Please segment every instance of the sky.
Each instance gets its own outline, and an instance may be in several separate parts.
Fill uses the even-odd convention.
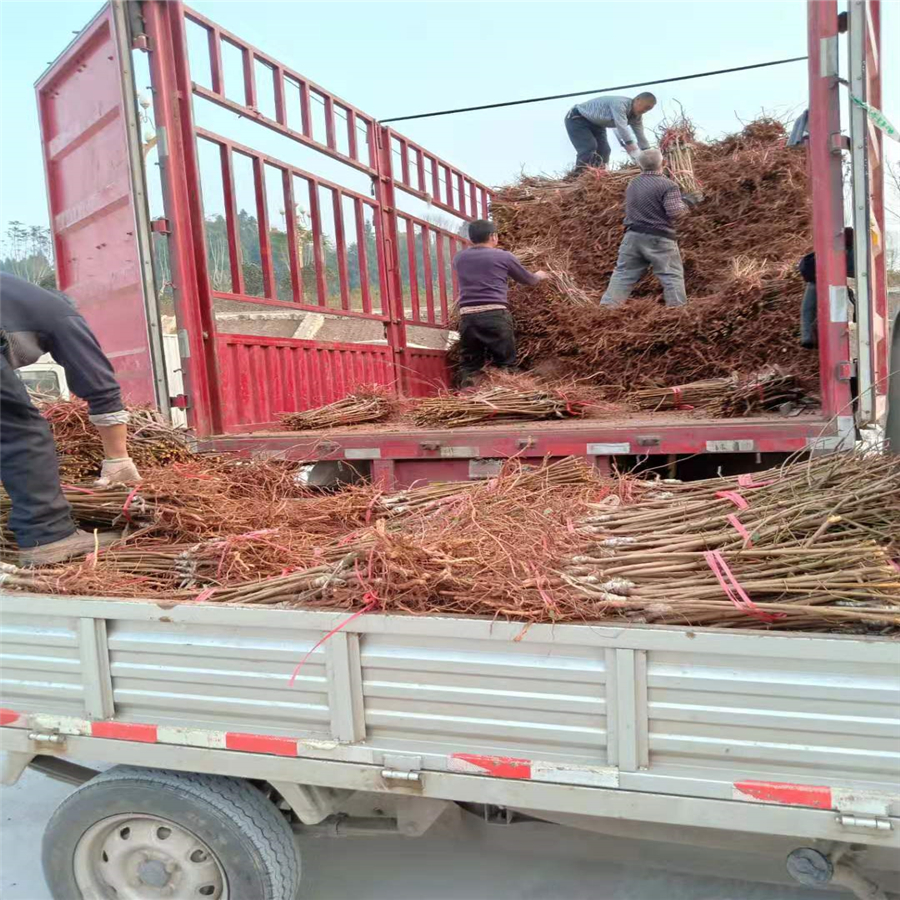
[[[272,2],[268,0],[196,0],[192,7],[377,118],[611,86],[806,54],[805,0],[757,0],[753,2],[656,2],[649,0],[602,2]],[[44,225],[48,223],[33,82],[102,4],[83,0],[0,0],[0,231],[11,220]],[[562,123],[572,100],[557,101],[401,123],[397,129],[483,182],[494,184],[512,180],[522,171],[558,173],[571,165],[573,154]],[[655,90],[662,104],[644,120],[651,128],[680,104],[703,135],[714,137],[733,130],[764,111],[785,117],[806,107],[806,63],[799,63],[660,86]],[[895,124],[900,124],[900,54],[885,51],[884,111]],[[320,154],[288,156],[297,146],[267,132],[269,144],[254,142],[261,149],[308,168],[323,160]],[[900,0],[883,2],[883,34],[887,47],[900,36]],[[209,127],[225,125],[210,112]]]

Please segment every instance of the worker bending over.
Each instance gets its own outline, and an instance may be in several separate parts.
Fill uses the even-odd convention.
[[[566,115],[565,124],[570,139],[577,153],[575,171],[579,172],[588,166],[605,167],[609,164],[611,150],[606,131],[614,127],[620,143],[631,158],[636,159],[639,150],[645,150],[650,146],[643,129],[642,116],[656,105],[656,97],[652,93],[644,92],[633,98],[618,96],[599,96],[575,105]]]
[[[97,427],[105,454],[98,486],[138,481],[140,476],[127,451],[127,415],[112,367],[84,319],[67,299],[9,274],[0,272],[0,479],[12,502],[9,525],[20,549],[19,560],[23,565],[45,565],[88,554],[96,548],[94,535],[76,529],[70,506],[61,489],[56,448],[49,426],[31,401],[28,392],[13,370],[34,363],[47,352],[63,367],[70,389],[89,404],[90,420]],[[114,533],[100,536],[99,545],[106,546],[118,536]]]
[[[475,220],[469,224],[468,232],[472,246],[457,253],[453,260],[458,282],[459,335],[461,356],[458,379],[459,387],[469,387],[474,381],[474,377],[489,362],[500,368],[512,368],[516,362],[516,344],[512,318],[508,308],[507,290],[509,277],[524,285],[536,285],[548,276],[542,270],[534,273],[527,270],[512,253],[498,248],[498,236],[492,222],[485,220]]]
[[[675,223],[694,205],[702,201],[702,194],[682,194],[677,184],[662,174],[663,157],[658,149],[646,149],[636,157],[642,172],[630,180],[625,195],[625,235],[620,246],[617,263],[608,287],[601,300],[601,306],[615,307],[627,300],[633,287],[650,268],[661,283],[666,307],[682,306],[687,302],[682,261],[676,238]]]

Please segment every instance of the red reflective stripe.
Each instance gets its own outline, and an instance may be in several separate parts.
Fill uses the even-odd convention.
[[[20,718],[20,713],[10,709],[4,708],[0,708],[0,726],[8,725],[16,721]]]
[[[821,809],[833,809],[832,788],[825,786],[815,786],[750,780],[734,783],[736,790],[756,800],[780,804],[811,807]]]
[[[511,758],[507,757],[477,755],[461,753],[451,754],[451,758],[465,762],[485,770],[485,773],[498,777],[514,779],[531,779],[531,761],[526,759]]]
[[[298,756],[297,740],[293,738],[265,736],[252,734],[227,732],[225,736],[226,749],[247,752],[262,753],[294,757]]]
[[[91,736],[96,737],[150,743],[157,743],[157,725],[129,723],[110,721],[96,721],[91,723]]]

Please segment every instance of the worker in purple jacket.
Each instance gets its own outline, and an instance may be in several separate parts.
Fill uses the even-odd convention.
[[[512,253],[498,248],[498,237],[494,224],[486,220],[475,220],[469,224],[468,232],[472,245],[456,254],[452,263],[457,275],[459,290],[458,304],[459,314],[460,363],[458,374],[459,387],[473,385],[475,375],[489,362],[500,368],[513,368],[516,363],[516,344],[512,318],[508,308],[507,289],[510,278],[521,284],[534,286],[548,277],[542,270],[534,273],[527,270]]]

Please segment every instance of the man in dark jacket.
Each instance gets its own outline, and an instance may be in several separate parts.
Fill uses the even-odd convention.
[[[485,220],[477,220],[470,223],[468,231],[472,246],[457,253],[453,261],[459,287],[458,307],[460,318],[459,332],[461,358],[458,375],[459,387],[466,387],[472,384],[474,377],[489,361],[500,368],[512,368],[516,362],[516,345],[512,319],[508,309],[507,290],[509,278],[526,285],[536,285],[548,276],[542,270],[531,274],[512,253],[498,248],[498,236],[492,222]]]
[[[15,369],[30,365],[47,352],[63,367],[70,389],[89,404],[90,420],[96,426],[106,453],[98,486],[138,481],[139,475],[127,452],[127,415],[112,367],[87,323],[67,298],[5,273],[0,273],[0,475],[12,504],[9,524],[20,549],[20,561],[26,565],[52,564],[92,552],[95,546],[94,536],[76,529],[69,504],[62,493],[55,445],[48,424],[34,406]],[[117,535],[101,535],[101,546],[110,543]]]
[[[625,201],[625,235],[620,246],[616,267],[601,301],[602,306],[617,307],[628,299],[635,284],[651,269],[662,285],[666,307],[684,306],[687,302],[682,261],[676,235],[676,222],[688,212],[688,207],[702,201],[701,195],[682,195],[679,185],[662,174],[663,158],[658,149],[647,149],[637,155],[642,174],[631,179],[626,190]]]
[[[817,305],[816,276],[816,257],[814,252],[810,252],[800,259],[797,268],[806,283],[804,296],[802,301],[800,329],[801,335],[801,346],[807,349],[814,349],[818,347],[818,328]],[[854,232],[852,227],[845,227],[844,232],[846,267],[846,274],[848,278],[855,278],[854,253]]]

